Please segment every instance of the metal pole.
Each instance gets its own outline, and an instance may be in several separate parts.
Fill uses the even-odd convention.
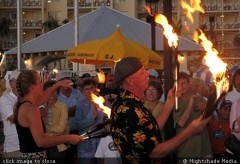
[[[79,34],[79,25],[78,21],[79,23],[78,19],[79,15],[78,10],[78,0],[75,0],[74,3],[74,22],[75,34],[74,39],[75,37],[75,46],[77,46],[79,42],[78,36]],[[73,72],[74,72],[78,73],[76,74],[79,75],[79,64],[77,63],[73,63]]]
[[[167,98],[167,94],[169,90],[173,87],[174,82],[173,73],[173,52],[171,47],[169,47],[166,37],[164,37],[164,83],[165,95],[165,99]],[[173,137],[175,134],[173,119],[173,113],[171,113],[165,126],[165,128],[166,140],[167,140]],[[170,25],[171,23],[172,25],[172,0],[163,0],[163,14],[168,20]],[[174,156],[174,154],[170,154],[167,159],[167,163],[176,163]]]
[[[21,66],[22,60],[21,52],[22,36],[22,0],[17,0],[17,44],[18,48],[17,55],[17,69],[20,70],[21,70]]]
[[[45,0],[41,1],[41,22],[43,25],[45,18],[45,10],[44,12],[45,1],[43,1]],[[45,32],[45,28],[42,28],[42,34],[46,33]]]
[[[168,91],[172,88],[173,84],[173,73],[172,69],[173,59],[173,55],[172,48],[168,46],[168,41],[165,36],[164,39],[164,78],[165,84],[164,82],[165,91],[165,95],[167,95]],[[163,14],[168,20],[170,25],[171,23],[172,25],[172,0],[163,0]]]
[[[155,36],[156,38],[155,33],[155,23],[154,16],[150,16],[151,18],[151,47],[154,52],[156,49],[156,41]]]

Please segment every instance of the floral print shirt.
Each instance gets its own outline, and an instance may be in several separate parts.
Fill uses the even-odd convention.
[[[111,131],[114,142],[122,158],[123,162],[132,163],[150,163],[150,159],[149,156],[153,149],[154,149],[155,145],[162,141],[160,131],[158,125],[156,121],[152,115],[143,105],[143,104],[137,96],[130,92],[126,90],[121,89],[120,94],[117,99],[113,104],[113,109],[111,117]]]

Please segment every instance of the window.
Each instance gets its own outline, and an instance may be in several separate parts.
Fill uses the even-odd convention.
[[[12,20],[16,20],[17,18],[17,14],[15,13],[5,13],[5,16],[3,17],[5,17]]]

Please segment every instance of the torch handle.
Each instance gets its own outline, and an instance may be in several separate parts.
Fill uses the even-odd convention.
[[[223,100],[223,98],[226,94],[226,92],[224,92],[219,96],[221,97],[217,98],[217,92],[215,86],[210,94],[209,93],[207,104],[205,110],[203,114],[203,118],[208,118],[213,112],[213,111],[217,109],[217,107],[221,100]]]
[[[175,93],[177,93],[178,89],[178,81],[177,83],[178,70],[179,69],[175,68],[175,77],[174,75],[175,80],[174,78],[176,90]],[[177,112],[178,108],[178,98],[175,94],[175,109]]]
[[[178,89],[178,84],[177,79],[178,81],[179,68],[178,53],[178,52],[177,48],[174,48],[173,46],[174,58],[173,64],[174,68],[174,81],[176,89],[176,93],[175,91],[176,94]],[[179,97],[175,96],[175,109],[177,112],[178,108],[178,98]]]
[[[86,136],[90,134],[103,128],[104,128],[104,126],[108,124],[110,121],[111,120],[107,119],[102,123],[100,123],[93,127],[89,130],[81,135],[82,136]]]
[[[84,140],[96,138],[100,138],[105,137],[111,133],[109,132],[103,132],[95,134],[84,136],[83,135]]]

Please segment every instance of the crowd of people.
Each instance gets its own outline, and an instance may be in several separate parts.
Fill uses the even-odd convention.
[[[54,160],[58,163],[96,163],[100,162],[111,163],[138,163],[165,162],[168,155],[173,153],[177,160],[176,163],[183,163],[183,159],[225,159],[239,161],[239,154],[235,154],[225,147],[224,141],[233,132],[240,141],[240,69],[234,73],[231,80],[233,85],[229,91],[221,100],[211,116],[207,118],[202,117],[205,110],[209,94],[208,86],[200,79],[190,77],[187,73],[180,72],[177,79],[178,87],[170,89],[167,95],[164,95],[164,88],[161,78],[156,70],[152,69],[146,70],[139,59],[132,57],[127,57],[116,63],[114,71],[107,73],[105,85],[99,90],[100,85],[94,76],[83,75],[79,83],[75,83],[70,72],[60,72],[54,80],[49,80],[42,83],[39,74],[34,70],[13,71],[10,77],[11,91],[3,91],[0,100],[0,113],[3,124],[3,130],[5,138],[3,144],[3,158],[46,159]],[[103,138],[96,138],[86,139],[81,135],[109,119],[110,123],[98,132],[107,131],[111,134]],[[91,93],[104,97],[105,101],[104,105],[112,109],[110,118],[105,114],[98,104],[94,103]],[[172,117],[176,135],[170,139],[165,139],[166,121]],[[178,109],[173,108],[178,97]]]

